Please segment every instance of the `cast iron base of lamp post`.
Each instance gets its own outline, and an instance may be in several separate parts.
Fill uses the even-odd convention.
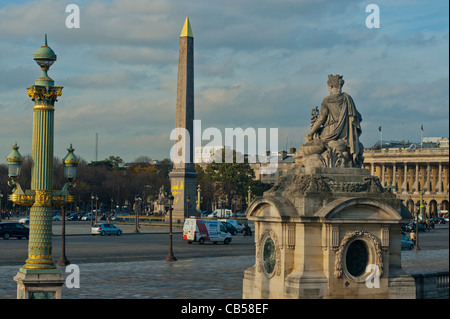
[[[177,261],[177,258],[174,257],[173,254],[169,253],[169,254],[165,259],[165,261],[169,261],[169,262],[173,261]]]
[[[65,257],[67,256],[60,256],[62,257],[58,260],[57,265],[60,266],[66,266],[70,264],[70,261]]]

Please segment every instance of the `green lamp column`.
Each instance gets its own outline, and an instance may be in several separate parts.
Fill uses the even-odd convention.
[[[54,86],[54,82],[47,74],[48,69],[56,60],[56,55],[52,49],[47,46],[47,37],[45,36],[44,44],[34,55],[34,59],[41,68],[43,72],[42,76],[35,80],[35,84],[27,88],[29,97],[34,101],[32,146],[32,167],[31,188],[35,193],[35,201],[30,210],[30,230],[28,250],[28,258],[23,268],[26,269],[53,269],[57,267],[53,264],[52,253],[52,200],[53,178],[54,112],[54,104],[58,96],[61,96],[62,87]]]

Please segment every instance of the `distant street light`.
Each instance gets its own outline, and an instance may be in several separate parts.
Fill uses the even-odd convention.
[[[167,261],[174,261],[178,260],[174,257],[172,246],[172,213],[173,207],[174,197],[171,192],[168,196],[169,212],[169,252],[166,258],[164,259]]]
[[[78,159],[76,157],[73,152],[74,150],[71,143],[69,150],[68,148],[68,153],[63,160],[64,170],[64,177],[68,180],[67,187],[74,186],[73,181],[75,179],[77,170],[78,163]],[[65,266],[70,264],[70,262],[66,257],[65,248],[65,226],[66,214],[64,210],[64,205],[61,206],[62,224],[62,249],[60,258],[56,265]]]

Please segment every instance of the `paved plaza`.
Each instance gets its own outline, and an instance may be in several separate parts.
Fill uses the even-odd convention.
[[[223,257],[180,259],[176,262],[156,261],[119,262],[111,263],[90,263],[78,264],[80,271],[80,288],[68,288],[64,285],[62,293],[64,299],[161,299],[242,299],[243,271],[254,264],[254,256],[240,256],[238,257]],[[449,271],[449,249],[438,250],[402,251],[402,260],[403,268],[409,273],[424,273],[438,271]],[[21,265],[0,266],[0,299],[15,299],[17,286],[13,279]]]

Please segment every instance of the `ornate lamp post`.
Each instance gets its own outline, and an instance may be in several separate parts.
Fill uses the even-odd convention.
[[[172,213],[173,207],[174,197],[171,192],[168,196],[169,212],[169,252],[166,258],[164,259],[167,261],[174,261],[178,260],[174,257],[172,246]]]
[[[95,198],[93,193],[91,193],[91,209],[90,224],[91,228],[93,226],[94,210],[94,203],[93,205],[94,201]]]
[[[34,55],[34,59],[43,72],[41,77],[35,80],[35,84],[27,88],[28,94],[34,103],[33,114],[32,159],[31,190],[23,191],[20,186],[15,180],[19,175],[22,161],[16,144],[13,148],[13,152],[7,158],[10,181],[9,185],[14,187],[13,192],[8,198],[17,205],[30,206],[30,232],[28,246],[28,258],[14,279],[18,283],[17,297],[22,299],[35,298],[61,298],[61,285],[65,282],[59,270],[55,266],[52,257],[52,206],[61,206],[72,202],[76,199],[69,194],[67,183],[60,192],[53,190],[53,155],[54,127],[54,104],[61,95],[62,87],[54,86],[54,82],[47,74],[48,69],[56,60],[56,54],[47,44],[47,36],[43,44]]]
[[[423,208],[426,204],[423,200],[423,189],[421,189],[420,192],[420,200],[416,203],[416,207],[417,205],[419,209],[418,210],[416,213],[415,220],[415,238],[416,242],[415,243],[414,250],[420,250],[419,243],[418,230],[419,226],[418,228],[419,221],[418,220],[421,215],[423,219]]]
[[[186,216],[184,217],[189,218],[189,212],[190,200],[190,196],[187,196],[186,200],[187,204],[186,203],[187,209]]]
[[[202,201],[201,198],[201,188],[199,183],[197,190],[197,196],[196,205],[196,209],[199,215],[200,217],[201,215],[201,209],[200,205]]]
[[[232,200],[233,208],[233,212],[235,220],[237,218],[236,213],[237,198],[234,196]]]
[[[141,203],[142,199],[139,195],[135,195],[135,202],[134,206],[135,214],[135,228],[134,232],[137,233],[139,233],[139,215],[141,211]]]
[[[2,205],[3,199],[3,194],[0,190],[0,222],[2,221],[3,209],[3,203]]]
[[[75,178],[78,164],[78,160],[73,152],[74,150],[71,143],[69,150],[68,148],[68,153],[63,160],[64,168],[64,176],[68,181],[66,191],[68,195],[68,186],[74,186],[73,181]],[[60,258],[57,265],[61,266],[65,266],[70,264],[70,263],[66,256],[65,251],[65,225],[66,215],[64,209],[64,205],[61,205],[62,219],[62,249]]]

